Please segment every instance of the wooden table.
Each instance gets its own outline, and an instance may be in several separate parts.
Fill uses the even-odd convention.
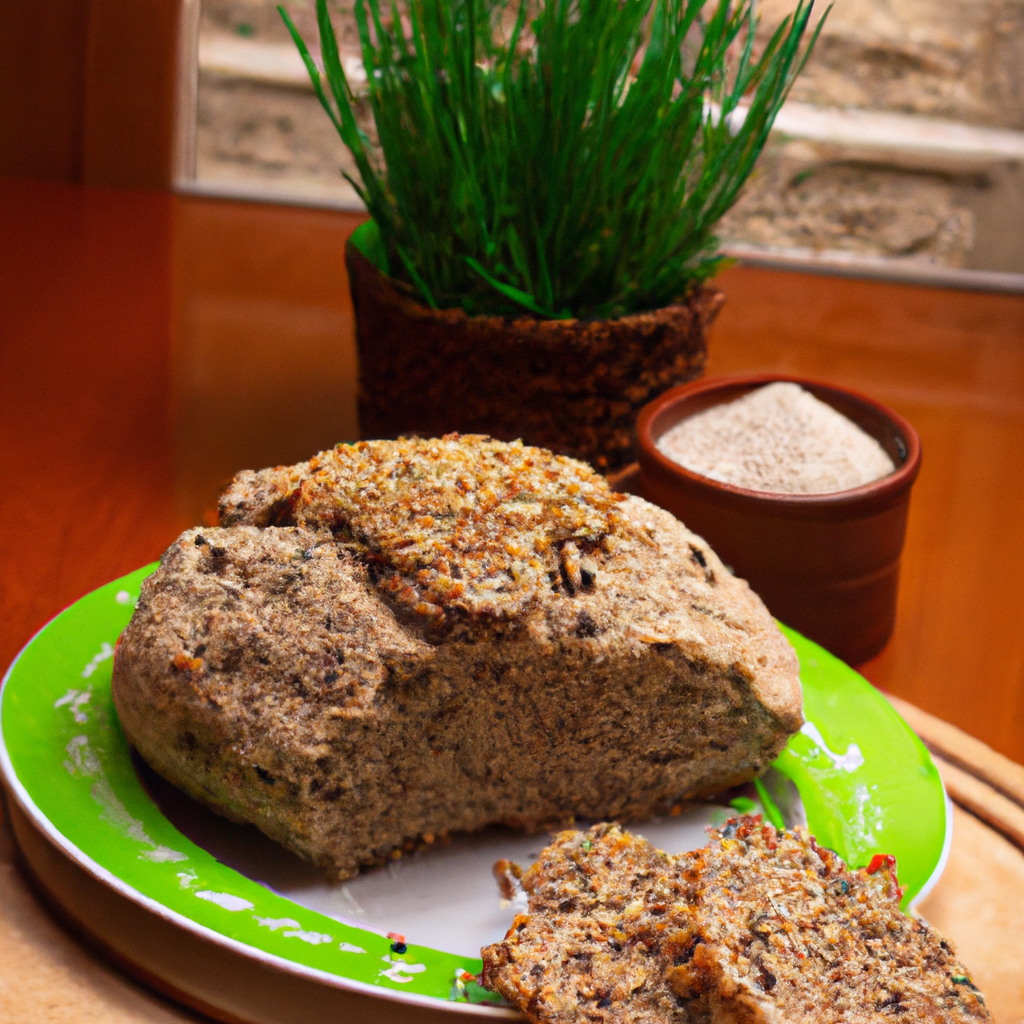
[[[0,665],[6,665],[39,626],[79,595],[156,557],[182,528],[210,518],[218,487],[238,469],[294,461],[357,434],[352,314],[342,257],[344,239],[362,218],[349,214],[0,179]],[[1024,756],[1024,297],[977,294],[734,267],[721,278],[729,300],[711,336],[709,374],[775,369],[840,382],[874,395],[908,417],[923,436],[924,464],[911,506],[897,629],[887,649],[862,669],[873,682],[967,731],[1020,763]],[[0,1019],[18,1021],[195,1019],[111,973],[64,935],[25,892],[0,839],[0,964],[16,965],[24,984],[7,986],[0,967]],[[1024,858],[971,815],[958,809],[953,861],[925,911],[960,942],[965,959],[1011,965],[986,981],[999,1024],[1024,1021],[1023,942],[1000,959],[991,942],[1024,915]],[[1008,895],[982,913],[965,895],[980,850],[992,850]]]

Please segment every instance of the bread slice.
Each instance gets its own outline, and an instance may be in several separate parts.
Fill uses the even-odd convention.
[[[687,1023],[691,1020],[684,1000],[672,991],[666,979],[669,966],[689,952],[689,907],[695,892],[676,859],[618,826],[604,823],[585,831],[562,831],[521,879],[528,896],[529,913],[517,915],[504,941],[484,948],[481,984],[502,995],[534,1021],[546,1024],[578,1024],[585,1021],[643,1024]]]
[[[836,855],[818,846],[805,830],[780,831],[753,816],[729,821],[702,850],[672,858],[612,824],[560,834],[521,881],[529,897],[529,914],[518,915],[503,942],[484,948],[482,984],[503,995],[537,1024],[626,1021],[659,1024],[874,1024],[897,1020],[904,1024],[964,1024],[991,1020],[982,998],[948,940],[901,911],[893,858],[878,857],[865,869],[850,872]]]
[[[148,581],[115,654],[113,694],[128,739],[160,774],[225,815],[257,824],[267,834],[341,878],[444,832],[503,822],[532,828],[573,817],[639,819],[674,801],[718,790],[757,775],[802,723],[796,656],[755,594],[727,571],[707,545],[667,513],[638,499],[615,494],[589,466],[542,450],[474,436],[377,442],[340,446],[301,465],[239,475],[221,502],[222,527],[184,532]]]

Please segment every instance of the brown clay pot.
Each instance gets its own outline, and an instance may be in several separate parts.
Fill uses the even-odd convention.
[[[635,419],[640,407],[668,388],[700,376],[705,362],[705,332],[725,300],[722,292],[702,288],[687,303],[613,320],[549,320],[530,317],[469,316],[460,309],[432,310],[406,294],[350,241],[345,250],[357,323],[360,427],[363,437],[438,436],[454,431],[488,434],[503,441],[516,439],[584,459],[604,469],[616,469],[634,458]]]
[[[920,468],[921,448],[917,432],[903,417],[868,397],[832,385],[784,376],[763,374],[737,378],[704,380],[671,390],[645,407],[638,420],[639,475],[635,485],[642,496],[670,511],[709,542],[722,559],[757,591],[775,616],[851,664],[859,664],[879,653],[894,629],[899,572],[911,488]],[[891,475],[856,489],[820,495],[766,493],[729,485],[695,474],[667,458],[656,447],[657,439],[678,422],[710,406],[734,400],[757,387],[780,380],[793,380],[850,419],[882,444],[897,468]]]

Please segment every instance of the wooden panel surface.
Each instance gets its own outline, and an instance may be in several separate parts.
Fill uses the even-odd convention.
[[[154,193],[132,194],[7,179],[0,182],[0,522],[0,662],[5,665],[41,624],[81,594],[158,556],[174,535],[172,429],[170,414],[170,256],[172,198]]]
[[[343,258],[344,242],[365,215],[192,198],[175,203],[174,280],[174,318],[176,511],[185,522],[198,522],[215,514],[215,496],[239,469],[295,462],[358,434],[355,405],[356,366],[353,313]]]
[[[173,177],[179,26],[183,0],[4,0],[0,5],[0,174],[135,188],[168,188]]]
[[[81,171],[83,90],[88,17],[88,0],[4,0],[0,5],[0,173],[51,180],[78,181]]]
[[[82,182],[90,184],[136,188],[168,188],[172,177],[180,0],[90,0],[89,22],[84,84]]]

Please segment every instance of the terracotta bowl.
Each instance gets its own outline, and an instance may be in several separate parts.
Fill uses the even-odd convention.
[[[670,511],[709,542],[726,564],[753,586],[775,616],[851,664],[863,663],[881,650],[894,628],[899,571],[911,488],[920,468],[921,446],[917,432],[903,417],[864,395],[824,383],[775,374],[707,379],[676,387],[645,406],[638,419],[639,474],[634,487],[644,497]],[[809,495],[760,492],[712,480],[683,468],[658,451],[657,439],[682,420],[709,407],[733,400],[758,387],[777,381],[793,381],[853,421],[882,445],[898,468],[888,476],[859,488],[834,493]]]

